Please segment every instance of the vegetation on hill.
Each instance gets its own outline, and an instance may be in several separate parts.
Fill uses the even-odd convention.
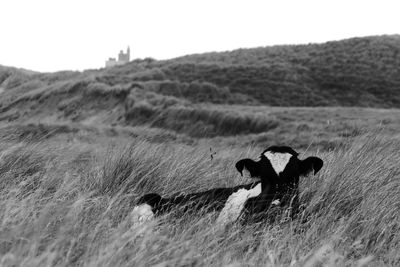
[[[74,72],[38,73],[12,68],[0,67],[0,87],[2,91],[0,101],[0,120],[5,121],[25,122],[33,119],[52,123],[65,122],[99,123],[108,125],[157,127],[193,137],[208,137],[276,133],[287,134],[282,129],[287,123],[267,114],[271,113],[266,109],[256,114],[250,109],[233,110],[239,106],[230,109],[220,108],[225,104],[261,106],[344,106],[399,107],[400,99],[400,36],[380,36],[376,37],[357,38],[322,44],[315,44],[292,46],[279,46],[239,50],[228,52],[193,55],[166,61],[158,61],[150,59],[136,60],[128,64],[108,69]],[[308,118],[306,124],[310,124],[312,118]]]
[[[192,55],[166,61],[153,61],[149,60],[135,61],[127,65],[105,71],[110,75],[122,75],[137,81],[173,81],[177,83],[206,82],[234,94],[246,95],[248,103],[256,103],[277,106],[358,106],[381,107],[400,107],[400,35],[357,38],[320,44],[278,46],[250,49],[242,49],[229,52]],[[235,99],[223,99],[237,103]]]
[[[81,73],[77,72],[60,72],[47,74],[29,73],[25,71],[1,67],[0,72],[0,87],[7,89],[36,88],[43,85],[49,85],[59,82],[91,78],[98,82],[113,86],[131,87],[135,85],[139,87],[159,94],[188,100],[194,103],[215,103],[281,106],[351,106],[374,107],[400,107],[400,35],[390,35],[348,39],[321,44],[289,45],[236,50],[227,52],[198,54],[162,61],[149,59],[135,60],[127,64],[108,69],[92,70]]]
[[[152,129],[162,129],[166,134],[166,139],[182,139],[186,141],[190,139],[195,142],[200,138],[211,138],[226,143],[239,143],[244,145],[259,144],[269,145],[276,144],[290,144],[299,148],[313,147],[328,150],[341,145],[343,137],[352,138],[380,125],[390,135],[400,127],[400,119],[399,110],[393,110],[333,107],[332,108],[278,107],[212,104],[202,103],[194,104],[189,100],[171,96],[161,95],[145,87],[139,86],[135,83],[122,86],[118,85],[111,86],[100,82],[95,78],[86,78],[76,81],[63,81],[25,91],[21,87],[3,92],[0,107],[0,122],[21,125],[32,124],[51,128],[53,124],[66,124],[73,123],[93,127],[122,127],[128,129],[139,127],[144,127]],[[158,132],[154,132],[158,137],[162,136]]]

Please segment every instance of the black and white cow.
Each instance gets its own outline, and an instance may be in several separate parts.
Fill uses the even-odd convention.
[[[180,195],[168,198],[164,198],[159,195],[154,193],[145,195],[140,198],[133,212],[140,220],[152,218],[156,215],[165,213],[179,207],[189,210],[221,211],[217,221],[222,223],[226,223],[234,221],[243,213],[247,215],[259,214],[268,210],[271,205],[285,206],[291,203],[297,207],[299,177],[304,176],[313,171],[315,175],[322,167],[324,162],[319,158],[315,157],[309,157],[304,160],[297,159],[298,153],[289,147],[283,146],[272,146],[265,150],[261,155],[259,161],[255,161],[247,158],[238,161],[235,166],[242,176],[244,169],[248,171],[251,177],[255,179],[252,183],[225,188],[216,188],[201,192]]]

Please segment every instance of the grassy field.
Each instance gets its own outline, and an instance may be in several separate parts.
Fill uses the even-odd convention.
[[[192,192],[219,186],[247,183],[234,169],[233,164],[242,157],[257,157],[265,146],[260,143],[240,143],[246,136],[238,136],[236,145],[233,137],[218,137],[197,139],[172,133],[168,134],[161,130],[142,127],[97,127],[78,124],[3,124],[0,142],[0,175],[1,205],[0,244],[1,266],[69,266],[74,265],[85,266],[264,266],[313,266],[311,261],[324,261],[327,266],[397,266],[400,262],[400,218],[399,141],[393,121],[378,130],[365,128],[354,135],[339,136],[341,145],[327,149],[318,146],[305,148],[288,143],[301,152],[301,158],[311,155],[322,157],[326,164],[318,175],[301,180],[301,201],[307,206],[301,218],[291,221],[279,212],[276,222],[243,226],[236,224],[221,230],[214,225],[217,214],[169,214],[145,226],[132,225],[130,211],[138,196],[146,192],[157,192],[164,195],[171,195],[179,191]],[[271,110],[282,124],[296,114],[301,118],[302,111]],[[370,117],[384,118],[390,110],[363,110]],[[318,116],[314,116],[315,124],[308,124],[310,134],[320,127]],[[332,109],[323,109],[315,113],[323,117],[323,112],[341,113]],[[348,122],[358,114],[347,110]],[[214,159],[209,158],[211,143]],[[250,107],[235,107],[242,112]],[[328,136],[334,133],[325,131]]]
[[[399,266],[399,221],[400,186],[398,164],[400,113],[398,109],[347,108],[341,107],[277,107],[215,104],[206,103],[194,104],[178,98],[163,96],[137,88],[111,88],[84,82],[64,82],[55,86],[3,92],[0,104],[0,175],[1,205],[0,246],[1,264],[5,266],[111,266],[146,266],[159,264],[159,266],[289,266],[313,266],[310,261],[325,261],[327,266],[360,266],[370,260],[369,266]],[[216,214],[170,214],[145,227],[133,226],[130,213],[138,197],[144,193],[155,192],[165,195],[203,190],[218,186],[228,186],[249,182],[240,178],[233,166],[236,161],[244,157],[257,157],[268,145],[289,145],[301,152],[301,156],[316,155],[324,159],[326,165],[317,176],[301,180],[301,198],[306,208],[302,217],[293,221],[287,220],[284,213],[277,213],[277,221],[256,225],[233,225],[221,231],[215,225]]]

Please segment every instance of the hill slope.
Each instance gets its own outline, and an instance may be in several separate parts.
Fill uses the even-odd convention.
[[[394,36],[385,36],[358,38],[319,44],[280,46],[250,49],[242,49],[229,52],[193,55],[162,62],[155,61],[150,63],[136,62],[106,72],[113,74],[122,74],[141,73],[141,77],[137,75],[133,79],[143,81],[153,80],[162,81],[173,81],[177,84],[198,82],[202,83],[206,82],[233,94],[240,94],[248,96],[247,102],[281,106],[313,106],[317,105],[344,106],[400,107],[400,36]],[[239,101],[234,97],[227,100],[234,102]],[[144,67],[143,71],[137,71],[138,66]],[[177,92],[168,92],[168,94],[177,94]]]
[[[74,81],[91,77],[92,81],[112,86],[136,87],[159,94],[182,98],[196,103],[203,102],[230,104],[262,104],[276,106],[337,106],[400,107],[400,35],[357,38],[320,44],[276,46],[250,49],[241,49],[228,52],[199,54],[163,61],[148,59],[132,61],[128,64],[109,69],[92,70],[81,73],[73,72],[62,72],[47,74],[37,74],[15,69],[0,67],[0,87],[7,89],[35,88],[63,81]]]
[[[144,126],[180,134],[195,138],[225,136],[246,136],[244,142],[282,142],[295,144],[306,148],[315,137],[319,135],[321,147],[331,148],[333,138],[357,134],[360,128],[383,124],[394,129],[398,127],[397,110],[369,110],[333,108],[329,109],[297,109],[262,107],[256,105],[289,106],[363,106],[396,108],[400,106],[400,36],[381,36],[377,37],[358,38],[335,42],[295,46],[280,46],[195,55],[164,61],[156,61],[151,59],[137,60],[116,68],[76,72],[38,73],[0,66],[0,122],[52,124],[76,123],[96,127],[128,127]]]

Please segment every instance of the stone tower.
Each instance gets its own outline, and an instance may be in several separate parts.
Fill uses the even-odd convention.
[[[118,61],[122,64],[126,63],[130,61],[130,49],[128,45],[127,52],[125,53],[121,50],[118,57]]]
[[[127,50],[127,52],[125,53],[121,50],[118,55],[118,60],[117,60],[114,58],[109,58],[106,62],[105,66],[107,67],[111,67],[124,64],[129,62],[130,60],[130,48],[128,45]]]

